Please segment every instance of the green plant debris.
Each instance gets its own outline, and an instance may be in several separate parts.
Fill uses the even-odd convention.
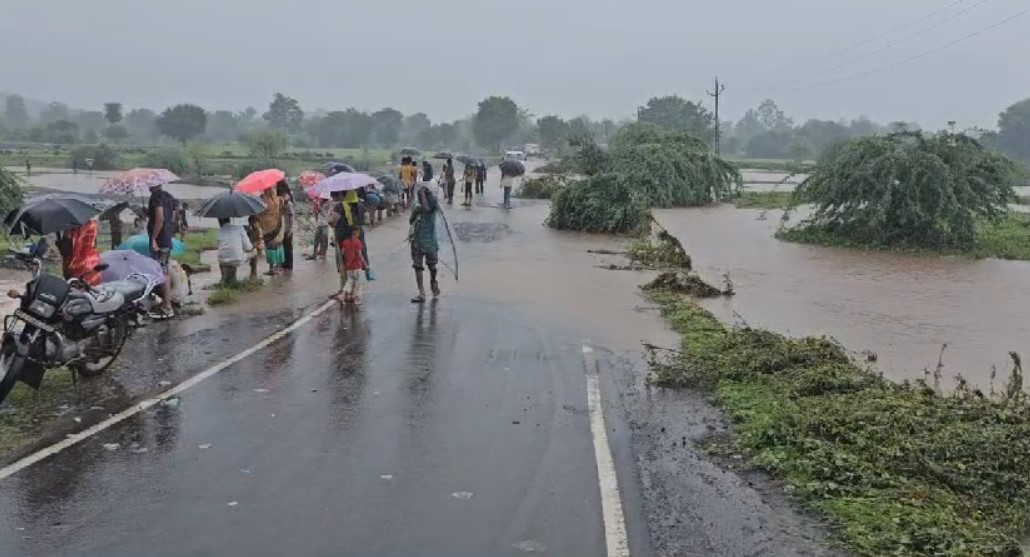
[[[256,291],[262,288],[265,282],[258,278],[249,278],[233,286],[226,286],[216,285],[212,294],[207,298],[207,304],[213,307],[232,304],[238,301],[240,295],[247,293]]]
[[[1030,517],[1030,398],[1022,389],[1022,367],[1015,353],[1009,386],[1002,394],[982,393],[961,382],[956,390],[943,393],[921,381],[898,385],[856,365],[840,345],[827,338],[790,338],[766,330],[727,327],[688,299],[659,290],[649,293],[673,328],[682,334],[682,350],[661,354],[650,348],[654,383],[671,387],[698,387],[713,389],[718,402],[739,426],[731,442],[712,446],[713,451],[747,455],[751,462],[781,478],[792,495],[830,518],[841,541],[857,556],[1021,556],[1018,539],[1026,532]]]
[[[568,179],[564,176],[555,174],[550,174],[542,176],[529,178],[522,182],[522,186],[515,192],[515,196],[519,198],[532,199],[551,199],[555,192],[566,185]]]
[[[786,209],[795,205],[792,192],[784,191],[743,191],[732,200],[736,208],[757,209]]]
[[[692,267],[692,261],[679,240],[662,228],[653,238],[640,239],[630,244],[627,254],[632,262],[655,268],[672,268],[690,271]]]
[[[1030,260],[1030,214],[1013,211],[1009,211],[999,220],[978,219],[975,228],[975,236],[973,244],[967,247],[956,247],[931,249],[916,245],[901,244],[891,245],[870,242],[850,237],[841,232],[805,226],[782,228],[775,233],[778,239],[791,242],[844,248],[909,251],[920,253],[932,253],[944,255],[956,255],[977,258],[994,258],[1010,260]]]
[[[681,271],[664,271],[653,280],[641,287],[646,291],[651,290],[659,290],[672,292],[697,298],[708,298],[731,294],[730,290],[726,292],[707,283],[694,273]]]

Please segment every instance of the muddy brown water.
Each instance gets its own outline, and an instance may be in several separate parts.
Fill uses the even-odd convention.
[[[960,373],[968,380],[987,389],[993,365],[999,370],[995,386],[1001,386],[1009,365],[1008,351],[1030,354],[1030,324],[1025,317],[1030,309],[1030,263],[835,249],[780,242],[772,237],[779,222],[779,211],[769,211],[767,220],[759,220],[761,211],[722,206],[708,209],[655,211],[659,222],[682,241],[700,273],[711,281],[729,272],[738,295],[732,298],[702,302],[704,306],[726,321],[745,320],[748,324],[797,335],[831,335],[853,351],[871,350],[879,356],[877,364],[888,377],[898,380],[921,378],[926,368],[935,368],[942,345],[949,344],[944,356],[944,378]]]

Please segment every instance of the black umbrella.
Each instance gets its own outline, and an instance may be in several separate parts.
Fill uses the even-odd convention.
[[[450,152],[446,151],[442,151],[437,153],[432,157],[435,159],[445,160],[448,159],[453,159],[454,155]]]
[[[388,175],[384,175],[377,177],[377,181],[384,186],[382,191],[390,193],[399,193],[404,189],[405,185],[402,180],[394,176]]]
[[[398,150],[398,156],[405,157],[421,157],[422,153],[418,149],[411,147],[406,147]]]
[[[485,169],[487,165],[483,159],[477,159],[475,164],[479,167]]]
[[[91,219],[102,211],[93,205],[86,198],[72,194],[48,194],[30,199],[19,208],[11,211],[4,222],[6,229],[11,232],[16,228],[23,227],[37,234],[47,234],[66,231],[86,224]]]
[[[332,162],[323,166],[323,172],[327,177],[330,176],[341,173],[355,173],[356,171],[354,167],[345,163],[339,162]]]
[[[458,161],[466,165],[476,165],[476,159],[468,155],[462,154],[455,157]]]
[[[231,190],[216,195],[205,201],[196,212],[197,216],[211,218],[232,218],[249,216],[258,214],[266,210],[267,206],[259,197],[246,193]]]
[[[513,160],[505,160],[500,163],[499,166],[503,175],[514,176],[522,176],[525,172],[525,167],[521,162]]]

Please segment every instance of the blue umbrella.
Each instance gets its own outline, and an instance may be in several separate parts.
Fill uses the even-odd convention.
[[[130,237],[117,248],[120,250],[131,250],[144,255],[151,255],[149,236],[143,234]],[[180,255],[186,251],[186,247],[184,243],[177,239],[173,239],[172,255]]]

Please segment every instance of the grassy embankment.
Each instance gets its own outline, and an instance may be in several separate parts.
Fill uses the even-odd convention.
[[[26,385],[18,383],[3,403],[4,411],[0,413],[0,456],[6,455],[39,439],[41,431],[40,425],[57,419],[55,413],[59,407],[66,404],[70,406],[78,402],[70,371],[64,368],[47,371],[39,391],[35,391]]]
[[[260,278],[254,279],[247,278],[241,281],[236,286],[222,286],[221,284],[213,285],[213,293],[208,297],[207,301],[208,305],[214,307],[233,304],[238,301],[240,296],[247,293],[256,291],[263,287],[264,283]]]
[[[828,339],[794,339],[764,330],[729,328],[687,298],[659,291],[650,293],[674,329],[682,334],[682,352],[654,360],[654,382],[664,386],[708,389],[739,426],[731,438],[711,442],[711,452],[745,459],[772,473],[799,502],[829,517],[842,544],[859,556],[1020,556],[1018,540],[1030,524],[1030,399],[1023,390],[1018,358],[1004,393],[980,393],[961,383],[955,392],[943,393],[924,382],[900,385],[856,366],[839,345]]]

